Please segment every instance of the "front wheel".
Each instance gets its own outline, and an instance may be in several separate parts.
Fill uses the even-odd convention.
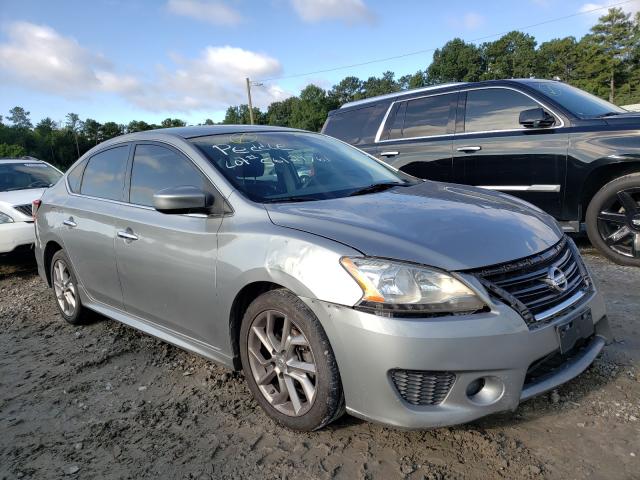
[[[607,184],[598,191],[589,204],[586,215],[587,233],[592,244],[607,257],[618,264],[630,266],[640,266],[640,173],[635,173],[615,179]]]
[[[329,341],[322,327],[313,313],[297,296],[285,289],[279,289],[264,293],[250,304],[243,318],[240,337],[240,352],[243,369],[248,385],[256,400],[268,415],[283,425],[294,430],[309,431],[321,428],[340,416],[344,409],[344,399],[338,367]]]

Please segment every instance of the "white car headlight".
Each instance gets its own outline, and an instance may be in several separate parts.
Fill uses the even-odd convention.
[[[434,314],[468,312],[473,312],[484,308],[485,304],[471,289],[453,276],[439,271],[406,263],[374,258],[355,258],[343,257],[340,262],[363,290],[363,297],[359,305],[379,311]]]
[[[11,223],[15,222],[14,221],[13,218],[8,215],[4,213],[0,212],[0,224]]]

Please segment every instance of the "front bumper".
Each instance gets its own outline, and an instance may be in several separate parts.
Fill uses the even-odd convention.
[[[581,309],[590,309],[595,327],[595,334],[577,355],[552,374],[524,387],[528,369],[534,363],[560,348],[555,326],[563,321],[561,317],[547,325],[531,330],[514,310],[503,304],[494,304],[491,312],[470,315],[423,319],[387,318],[312,299],[303,299],[318,317],[328,336],[336,357],[344,389],[347,411],[357,417],[403,428],[427,428],[465,423],[495,412],[514,410],[520,402],[562,384],[578,375],[591,364],[610,335],[603,299],[599,293],[594,292],[580,305]],[[441,403],[434,405],[412,405],[402,398],[392,380],[391,373],[395,369],[455,373],[455,381]],[[468,396],[467,386],[480,377],[487,379],[487,396]]]
[[[18,222],[0,224],[0,253],[5,253],[12,252],[16,247],[33,244],[35,240],[35,231],[33,222],[28,222],[16,221]]]

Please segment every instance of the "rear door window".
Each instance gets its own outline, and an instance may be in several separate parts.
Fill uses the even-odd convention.
[[[138,205],[153,206],[153,196],[157,191],[171,187],[184,186],[193,186],[201,190],[211,191],[209,183],[202,174],[187,157],[170,148],[151,144],[139,144],[135,148],[131,177],[130,196],[130,202]]]
[[[90,196],[114,200],[122,200],[125,172],[129,154],[129,145],[109,149],[96,154],[90,158],[83,175],[80,190],[82,194]]]
[[[443,135],[448,133],[448,126],[452,103],[457,98],[457,94],[446,94],[420,98],[407,101],[406,112],[404,118],[402,137],[408,138]]]
[[[528,96],[514,90],[502,88],[488,88],[490,89],[469,90],[467,94],[465,117],[465,132],[475,132],[518,129],[524,128],[519,123],[519,115],[524,110],[541,107],[540,105]]]

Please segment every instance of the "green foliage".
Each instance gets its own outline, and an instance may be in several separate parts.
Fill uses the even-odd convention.
[[[475,45],[465,42],[459,38],[455,38],[444,45],[441,49],[437,49],[434,53],[433,60],[427,71],[427,76],[430,82],[436,84],[454,81],[458,82],[463,81],[479,81],[484,69],[484,60],[482,50]]]
[[[351,101],[408,89],[452,81],[475,81],[489,79],[527,77],[556,78],[621,105],[640,103],[640,12],[632,18],[621,10],[613,8],[600,18],[589,34],[577,40],[573,37],[558,38],[542,43],[537,49],[535,37],[515,30],[494,41],[477,46],[455,38],[436,50],[431,64],[397,79],[392,71],[385,71],[380,77],[372,76],[365,80],[349,75],[328,90],[309,84],[299,95],[269,104],[265,113],[254,107],[254,123],[294,127],[315,131],[320,130],[329,111]],[[0,156],[33,155],[66,170],[80,155],[101,142],[122,134],[160,128],[184,126],[185,122],[176,118],[167,118],[158,125],[136,120],[129,122],[126,126],[113,122],[100,123],[90,117],[82,121],[77,114],[69,113],[61,125],[48,117],[40,120],[34,128],[30,119],[30,112],[17,105],[4,116],[0,115]],[[249,105],[229,106],[221,124],[250,124]],[[204,125],[215,124],[211,119],[205,119]]]
[[[25,156],[26,152],[24,148],[20,145],[9,145],[4,143],[0,143],[0,158],[13,158]]]

